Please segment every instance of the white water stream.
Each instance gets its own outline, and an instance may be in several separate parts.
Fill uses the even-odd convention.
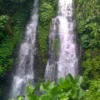
[[[18,65],[16,69],[16,72],[13,78],[12,86],[11,91],[9,98],[16,98],[16,96],[25,94],[25,88],[28,82],[30,81],[32,85],[34,82],[34,73],[33,66],[35,50],[36,48],[35,49],[36,37],[36,33],[38,21],[38,10],[39,0],[34,0],[33,10],[32,11],[30,20],[27,26],[26,27],[25,35],[23,43],[21,45],[19,55],[19,60]]]
[[[49,37],[49,59],[46,67],[45,76],[45,80],[49,80],[48,79],[52,81],[55,80],[55,81],[59,79],[60,77],[64,77],[69,73],[73,75],[74,76],[78,74],[78,63],[77,48],[76,37],[74,29],[75,31],[75,20],[73,16],[74,16],[73,0],[59,0],[58,5],[58,12],[57,17],[52,20],[51,29]]]
[[[59,0],[58,3],[58,13],[56,17],[52,19],[51,27],[50,31],[49,40],[49,57],[46,68],[45,73],[45,80],[57,81],[60,77],[64,77],[69,73],[73,75],[74,76],[78,74],[78,58],[79,60],[77,53],[77,45],[75,31],[74,32],[75,26],[75,21],[73,15],[74,10],[73,5],[73,0]],[[25,88],[29,80],[32,83],[30,84],[34,84],[34,69],[33,71],[35,49],[36,49],[35,45],[36,41],[36,33],[38,21],[38,10],[39,0],[34,0],[34,6],[32,12],[30,21],[26,28],[24,41],[23,42],[21,45],[19,55],[19,60],[15,75],[14,74],[12,85],[10,96],[10,98],[16,98],[16,96],[25,94]]]

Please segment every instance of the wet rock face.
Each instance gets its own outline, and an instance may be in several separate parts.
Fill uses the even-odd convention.
[[[45,65],[46,64],[42,62],[42,60],[40,52],[38,43],[36,43],[36,51],[34,59],[34,68],[33,66],[34,72],[34,80],[35,84],[41,81],[43,81],[44,75]]]

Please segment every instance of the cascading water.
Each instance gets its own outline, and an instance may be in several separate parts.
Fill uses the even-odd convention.
[[[21,45],[19,55],[19,60],[18,65],[16,71],[16,73],[13,78],[12,88],[11,91],[9,99],[10,98],[17,98],[15,97],[21,94],[25,94],[25,88],[29,80],[33,85],[34,75],[33,67],[34,57],[35,51],[36,47],[35,49],[36,36],[36,32],[38,21],[38,10],[39,0],[34,0],[34,6],[32,12],[31,18],[29,23],[26,28],[24,41],[23,42]]]
[[[58,12],[57,17],[52,20],[51,29],[51,31],[49,37],[49,43],[50,41],[49,46],[50,46],[49,53],[50,56],[46,67],[45,76],[45,80],[49,80],[48,79],[52,81],[55,80],[55,81],[59,79],[60,77],[64,77],[69,73],[73,75],[74,76],[78,74],[78,62],[77,47],[76,36],[74,31],[75,27],[75,21],[73,15],[74,15],[73,9],[74,11],[73,6],[73,0],[59,0],[58,7]]]
[[[45,79],[47,80],[51,80],[51,81],[55,80],[56,82],[57,76],[57,62],[56,64],[57,56],[57,51],[59,43],[58,45],[57,41],[58,43],[58,37],[56,33],[57,31],[57,23],[56,19],[52,19],[51,27],[50,31],[49,40],[49,59],[47,63],[45,74]]]

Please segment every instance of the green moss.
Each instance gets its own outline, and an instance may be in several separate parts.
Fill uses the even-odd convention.
[[[45,25],[46,23],[47,25],[49,21],[50,21],[54,14],[54,10],[52,5],[51,4],[47,2],[43,2],[40,6],[40,22]]]
[[[59,47],[60,43],[58,38],[57,38],[53,40],[51,46],[51,50],[54,52],[57,57],[59,52]]]
[[[57,0],[52,1],[50,0],[42,0],[44,1],[40,1],[40,5],[39,12],[40,16],[39,19],[38,34],[38,40],[40,48],[40,50],[41,54],[40,52],[42,59],[43,63],[46,63],[47,58],[47,54],[48,50],[47,52],[48,46],[48,37],[50,30],[50,24],[51,20],[54,16],[56,12],[55,9],[56,7],[57,9]]]

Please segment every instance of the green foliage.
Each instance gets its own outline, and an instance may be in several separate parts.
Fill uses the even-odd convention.
[[[55,10],[57,10],[54,8],[57,8],[57,0],[52,0],[54,1],[50,0],[43,0],[41,1],[40,2],[39,12],[40,16],[39,18],[38,33],[38,41],[40,48],[40,53],[41,51],[40,55],[41,53],[42,62],[45,64],[46,63],[47,55],[48,42],[46,41],[48,41],[48,37],[50,29],[50,24],[51,20],[54,16],[56,12]]]
[[[13,63],[13,60],[12,56],[15,46],[21,42],[23,33],[24,33],[24,29],[26,22],[26,20],[28,16],[29,10],[30,12],[31,7],[29,6],[33,1],[31,3],[31,0],[27,3],[27,2],[24,1],[26,0],[0,0],[1,7],[0,8],[1,12],[0,13],[0,77],[6,73],[6,71],[10,71],[11,67]],[[11,9],[9,8],[12,7]],[[6,11],[4,10],[7,9]],[[8,33],[10,32],[11,34]],[[17,10],[16,8],[17,6]],[[7,11],[9,12],[6,12]]]
[[[1,15],[0,18],[0,42],[4,39],[6,35],[4,31],[6,27],[7,23],[9,19],[9,16],[5,15]]]
[[[18,96],[17,99],[20,100],[24,100],[25,97],[23,96]]]
[[[86,87],[89,85],[91,80],[94,79],[92,80],[97,79],[99,79],[100,77],[100,61],[99,63],[100,59],[100,55],[98,55],[100,52],[99,51],[95,49],[95,50],[90,51],[92,50],[87,50],[85,53],[84,57],[85,61],[83,62],[84,70],[85,70],[83,75],[84,81],[84,85],[86,85]]]
[[[51,5],[47,2],[43,2],[45,3],[41,4],[40,9],[41,7],[40,12],[41,12],[40,15],[40,22],[44,24],[48,24],[48,21],[50,21],[54,14],[54,10],[52,5]]]
[[[14,14],[18,9],[19,11],[19,8],[21,8],[25,2],[27,0],[0,0],[0,14],[5,14],[10,15]]]
[[[93,80],[90,82],[90,86],[89,90],[86,91],[84,97],[85,100],[100,100],[100,80]]]
[[[0,79],[6,75],[7,75],[8,72],[11,71],[13,62],[14,62],[13,53],[16,46],[17,45],[22,41],[22,37],[24,32],[25,24],[26,26],[26,21],[28,17],[30,10],[30,9],[34,6],[30,4],[33,4],[33,0],[28,0],[28,2],[25,0],[0,0]],[[2,83],[0,80],[0,82],[0,86]],[[1,92],[1,91],[0,89],[0,94]],[[1,86],[0,87],[1,88]]]
[[[55,84],[55,82],[50,83],[49,81],[45,83],[41,83],[40,85],[35,87],[31,87],[29,84],[26,89],[28,100],[34,100],[32,99],[37,100],[81,100],[83,98],[84,94],[84,92],[80,86],[82,82],[82,78],[81,77],[77,77],[73,78],[70,74],[67,76],[65,77],[67,78],[63,78],[59,79],[58,84]],[[36,95],[36,91],[39,87],[40,89],[41,95]]]
[[[13,2],[17,2],[21,3],[25,1],[26,0],[10,0]]]
[[[5,25],[9,19],[9,16],[5,15],[1,15],[3,16],[0,16],[0,29],[2,29],[6,26]]]
[[[99,100],[100,98],[100,80],[95,80],[97,81],[93,80],[90,82],[90,86],[88,91],[87,89],[86,91],[82,89],[81,85],[82,83],[82,78],[81,76],[77,76],[73,78],[69,73],[65,78],[61,78],[59,79],[57,84],[54,82],[46,81],[48,82],[37,84],[37,85],[33,87],[29,84],[28,85],[26,88],[26,95],[27,93],[26,97],[24,96],[20,96],[16,97],[19,99],[17,100],[24,100],[26,98],[29,100]],[[41,93],[37,94],[37,91]]]
[[[7,35],[2,42],[0,46],[0,75],[3,75],[6,71],[10,71],[11,69],[12,63],[13,65],[13,60],[12,55],[15,45],[19,43],[20,41],[21,43],[22,37],[22,33],[24,32],[23,27],[24,29],[24,23],[26,22],[24,22],[26,18],[26,14],[25,16],[26,11],[25,13],[22,11],[17,12],[13,17],[14,19],[14,24],[15,24],[13,28],[13,37],[11,37]],[[20,14],[20,18],[19,16]]]
[[[84,80],[83,85],[85,88],[89,88],[90,83],[91,85],[91,80],[96,80],[100,78],[100,58],[99,54],[100,48],[100,27],[99,29],[100,25],[100,0],[75,0],[76,15],[77,31],[77,32],[80,37],[82,46],[84,50],[83,62],[82,66],[83,72],[83,78]]]
[[[81,45],[85,48],[95,48],[100,47],[100,41],[99,43],[100,37],[100,33],[99,35],[100,29],[99,30],[100,24],[100,20],[99,15],[100,17],[100,13],[99,8],[100,10],[99,0],[75,0],[76,2],[76,13],[77,13],[76,17],[77,21],[75,22],[77,22],[78,34],[80,34],[82,39],[82,40],[83,45]],[[85,34],[88,38],[88,45],[87,45],[87,41],[86,43],[87,46],[83,46],[85,45],[85,43],[83,43],[85,40],[86,42],[86,38],[83,38]]]
[[[14,39],[9,39],[7,36],[6,38],[0,46],[0,75],[4,74],[3,73],[4,71],[5,73],[5,71],[10,69],[13,62],[13,59],[11,58],[10,57],[13,51],[14,46],[11,40],[12,40]],[[13,40],[13,42],[14,42],[14,41]]]

